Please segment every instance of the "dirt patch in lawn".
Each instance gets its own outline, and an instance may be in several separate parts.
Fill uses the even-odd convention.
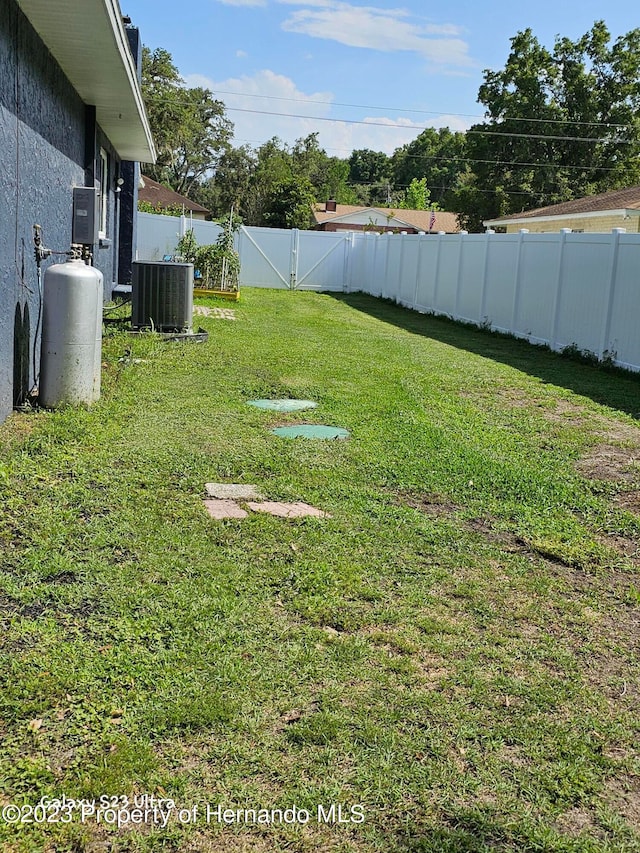
[[[576,464],[576,470],[584,477],[598,480],[632,482],[638,477],[638,462],[640,458],[640,450],[636,447],[628,448],[602,443],[593,446]]]
[[[623,492],[617,495],[613,499],[613,503],[617,508],[631,513],[640,517],[640,491],[634,490],[635,491]]]
[[[596,826],[594,819],[594,815],[588,810],[575,807],[564,813],[557,818],[555,822],[555,829],[562,834],[574,837],[586,834],[600,839],[604,837],[602,830]]]
[[[544,415],[547,420],[552,422],[570,426],[583,426],[590,423],[591,418],[589,412],[582,406],[567,400],[562,399],[556,401],[555,408],[551,409],[545,409]]]
[[[636,831],[640,830],[640,776],[625,775],[609,781],[605,789],[603,800],[630,825]]]
[[[459,511],[460,507],[451,501],[439,495],[427,493],[423,494],[418,494],[408,491],[400,491],[395,493],[396,503],[400,505],[407,506],[420,511],[428,515],[436,517],[450,516]]]
[[[640,568],[640,543],[633,537],[622,534],[614,531],[606,534],[598,534],[597,539],[602,545],[612,549],[629,561],[635,568]]]
[[[597,416],[594,421],[593,435],[603,440],[590,448],[576,466],[579,473],[586,477],[603,480],[630,482],[640,477],[640,427],[633,424],[624,423]]]

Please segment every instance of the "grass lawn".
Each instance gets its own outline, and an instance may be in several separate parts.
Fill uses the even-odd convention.
[[[234,309],[237,320],[197,317],[210,336],[205,344],[177,344],[111,331],[105,340],[102,400],[91,409],[14,414],[0,428],[0,803],[0,849],[5,853],[106,853],[110,851],[303,851],[448,853],[492,851],[640,851],[640,667],[637,655],[640,595],[640,383],[637,378],[593,368],[507,338],[425,317],[368,297],[246,289]],[[269,500],[308,502],[332,517],[292,520],[252,512],[245,520],[213,521],[203,509],[204,484],[210,481],[255,484]],[[345,427],[352,437],[333,441],[279,439],[269,428],[302,421]],[[314,398],[319,408],[290,414],[257,410],[245,402],[258,397]],[[77,802],[34,809],[41,797]]]

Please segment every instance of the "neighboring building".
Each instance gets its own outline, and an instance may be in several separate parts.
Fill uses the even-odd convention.
[[[138,198],[140,202],[145,202],[153,207],[155,212],[162,213],[166,210],[180,211],[182,214],[198,220],[206,220],[212,218],[209,210],[146,176],[142,174],[138,191]]]
[[[328,231],[354,231],[359,230],[376,232],[439,233],[437,232],[456,233],[460,231],[456,214],[442,211],[391,209],[338,204],[334,201],[330,200],[323,204],[317,204],[314,210],[315,230]]]
[[[614,228],[624,228],[629,232],[640,232],[640,186],[589,196],[554,205],[488,220],[483,222],[485,227],[508,233],[514,233],[527,228],[531,233],[556,232],[567,228],[577,232],[609,232]]]
[[[23,402],[39,374],[40,303],[38,277],[34,254],[33,225],[41,225],[44,246],[64,252],[71,246],[73,187],[96,187],[100,193],[98,209],[99,237],[92,249],[93,263],[104,275],[106,298],[110,297],[112,283],[130,280],[137,198],[137,161],[154,162],[155,152],[139,84],[141,48],[137,30],[124,24],[117,0],[0,0],[0,209],[2,216],[0,243],[0,422],[16,404]],[[56,256],[43,262],[43,272],[49,264],[64,258]]]

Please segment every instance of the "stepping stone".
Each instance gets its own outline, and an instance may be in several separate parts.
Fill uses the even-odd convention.
[[[296,438],[301,437],[315,439],[341,439],[348,438],[350,434],[347,430],[342,428],[323,425],[311,424],[297,424],[297,425],[277,427],[271,430],[275,434],[281,437],[290,438]]]
[[[205,483],[205,490],[207,497],[211,498],[231,500],[261,500],[262,496],[255,485],[247,484],[211,483]]]
[[[244,519],[249,516],[247,512],[231,500],[204,500],[204,506],[211,517],[217,520],[228,518]]]
[[[291,518],[311,516],[314,517],[324,517],[331,518],[331,515],[303,502],[284,503],[280,502],[267,501],[263,502],[249,502],[248,505],[251,510],[258,512],[265,512],[278,517]]]
[[[309,400],[287,399],[258,399],[249,401],[248,404],[258,408],[283,412],[298,411],[317,407],[317,402]]]
[[[233,309],[224,309],[216,307],[212,308],[205,306],[195,306],[193,310],[194,314],[211,317],[218,319],[235,320],[237,319]]]

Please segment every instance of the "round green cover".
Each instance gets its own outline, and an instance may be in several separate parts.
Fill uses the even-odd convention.
[[[324,425],[310,424],[299,424],[297,425],[287,426],[274,428],[272,432],[281,437],[292,438],[301,437],[305,438],[326,439],[341,439],[349,437],[349,433],[346,429]]]
[[[281,411],[297,411],[316,407],[317,403],[310,400],[284,399],[258,399],[248,401],[248,404],[263,409]]]

